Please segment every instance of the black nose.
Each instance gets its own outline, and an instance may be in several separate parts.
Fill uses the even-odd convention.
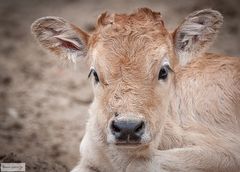
[[[145,127],[145,123],[141,120],[127,120],[123,119],[125,120],[113,120],[111,126],[111,130],[117,141],[117,142],[124,143],[137,143],[141,140],[141,136],[143,135]]]

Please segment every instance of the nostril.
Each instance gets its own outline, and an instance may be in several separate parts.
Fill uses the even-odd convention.
[[[136,127],[134,131],[136,132],[134,133],[137,133],[143,130],[145,126],[144,122],[142,120]]]
[[[121,131],[119,127],[116,125],[114,121],[112,121],[111,128],[113,132],[118,133]]]
[[[117,117],[119,116],[119,113],[115,112],[114,116]]]

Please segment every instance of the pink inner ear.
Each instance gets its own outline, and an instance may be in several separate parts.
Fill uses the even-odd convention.
[[[61,46],[63,46],[65,48],[75,50],[80,50],[80,48],[76,45],[70,42],[66,41],[63,40],[58,38],[59,40],[60,42],[61,40]]]

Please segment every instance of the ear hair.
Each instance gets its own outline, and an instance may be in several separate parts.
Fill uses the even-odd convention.
[[[176,54],[177,54],[181,65],[185,64],[194,58],[198,57],[207,50],[214,41],[223,23],[223,16],[217,11],[209,9],[204,9],[206,10],[202,10],[194,12],[187,17],[185,19],[182,23],[176,30],[173,34],[174,41]]]
[[[38,41],[43,47],[47,49],[54,54],[60,57],[71,60],[71,61],[75,62],[78,57],[82,57],[86,56],[87,50],[87,48],[88,34],[87,34],[75,26],[66,21],[62,18],[58,17],[54,17],[48,16],[50,17],[44,17],[39,19],[34,22],[31,26],[32,33]]]

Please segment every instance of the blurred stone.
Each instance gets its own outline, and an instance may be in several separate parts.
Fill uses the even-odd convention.
[[[12,78],[7,76],[8,77],[4,77],[2,80],[2,84],[6,86],[9,86],[11,84],[12,80]]]
[[[19,115],[17,111],[15,110],[17,109],[12,108],[8,108],[7,110],[7,114],[13,118],[17,119],[18,117],[19,119]]]

